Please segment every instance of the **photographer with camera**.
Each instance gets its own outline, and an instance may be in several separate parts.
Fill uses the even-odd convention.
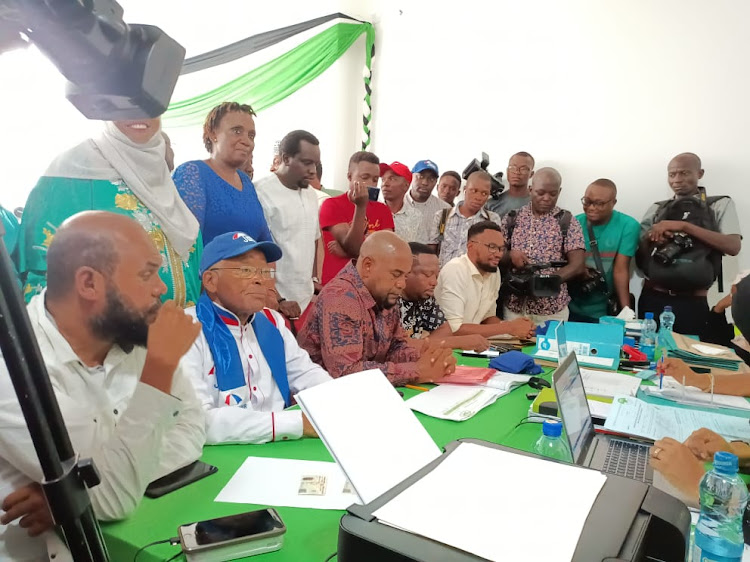
[[[567,320],[569,316],[567,282],[584,273],[585,245],[580,223],[567,211],[556,206],[561,190],[561,177],[557,170],[550,168],[542,168],[535,173],[530,188],[530,203],[518,210],[509,212],[502,220],[502,228],[508,251],[503,261],[510,270],[510,275],[504,278],[500,297],[503,304],[503,317],[506,321],[528,316],[535,324],[542,324],[548,320]],[[566,264],[557,269],[555,261]]]
[[[641,234],[636,263],[646,278],[638,305],[639,316],[643,318],[646,312],[653,312],[657,318],[665,306],[670,305],[676,317],[674,331],[685,334],[698,335],[701,339],[710,341],[711,336],[707,328],[709,313],[707,291],[721,274],[722,255],[737,255],[741,247],[741,233],[734,202],[727,196],[706,197],[705,189],[697,184],[704,174],[699,156],[691,153],[683,153],[673,157],[668,166],[668,182],[675,194],[672,199],[655,203],[649,209],[641,222]]]
[[[485,170],[477,170],[468,176],[465,189],[464,200],[458,203],[456,207],[435,212],[431,226],[428,244],[438,253],[441,267],[445,266],[449,261],[466,253],[467,245],[467,235],[471,226],[479,222],[488,220],[500,225],[500,219],[496,213],[486,210],[485,205],[490,196],[492,183],[492,177]]]
[[[596,180],[588,186],[581,201],[584,212],[576,217],[582,226],[586,245],[586,269],[584,275],[568,285],[572,300],[569,305],[571,321],[597,323],[602,316],[616,314],[621,309],[630,305],[629,283],[630,279],[630,262],[638,247],[639,233],[639,224],[634,218],[614,210],[617,200],[617,187],[611,180],[602,178]]]
[[[486,209],[496,213],[501,219],[509,212],[520,208],[530,203],[529,188],[529,182],[534,174],[535,159],[527,152],[522,151],[515,154],[510,158],[507,169],[508,191],[493,195],[486,204]]]

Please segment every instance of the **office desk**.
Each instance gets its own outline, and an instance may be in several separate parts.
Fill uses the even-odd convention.
[[[269,443],[262,445],[237,445],[205,446],[202,460],[220,468],[218,473],[157,499],[144,498],[136,512],[125,521],[101,524],[112,562],[131,562],[138,548],[154,541],[176,537],[179,525],[265,507],[251,504],[218,503],[213,500],[248,456],[333,461],[320,439],[306,439]],[[529,387],[523,386],[502,397],[469,420],[458,422],[438,419],[415,413],[439,447],[459,438],[475,438],[519,448],[531,448],[541,432],[541,424],[526,424],[513,431],[514,426],[526,416],[531,402],[525,397]],[[282,550],[262,555],[262,562],[322,562],[337,549],[338,523],[344,511],[279,507],[277,509],[288,529]],[[168,559],[179,551],[179,546],[159,545],[147,549],[138,556],[137,562],[154,562]],[[461,358],[462,365],[486,366],[488,360]],[[414,395],[419,391],[402,389],[406,399]]]

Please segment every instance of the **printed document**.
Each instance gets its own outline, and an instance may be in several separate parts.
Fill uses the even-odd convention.
[[[404,403],[413,410],[420,412],[428,416],[456,421],[463,421],[469,419],[481,410],[492,403],[499,397],[509,392],[481,386],[465,385],[442,384],[426,392],[419,393]]]
[[[603,428],[617,432],[655,440],[668,436],[682,443],[693,431],[703,427],[707,428],[729,440],[747,440],[750,436],[750,426],[748,418],[738,417],[689,409],[650,404],[636,398],[627,396],[618,396],[614,398],[612,407]]]

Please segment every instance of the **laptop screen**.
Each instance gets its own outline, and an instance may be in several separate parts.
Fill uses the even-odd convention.
[[[584,460],[585,454],[595,434],[580,372],[575,353],[571,354],[563,361],[553,375],[554,386],[559,410],[569,442],[574,462],[580,465]]]

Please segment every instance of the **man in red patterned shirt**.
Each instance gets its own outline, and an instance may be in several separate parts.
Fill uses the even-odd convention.
[[[407,275],[412,267],[412,255],[408,244],[392,232],[375,232],[362,243],[357,263],[351,262],[321,291],[299,336],[300,345],[309,353],[312,360],[325,368],[333,378],[369,369],[380,369],[393,385],[402,385],[415,382],[431,382],[453,372],[456,362],[451,349],[434,343],[410,344],[401,324],[398,302],[403,292]]]

